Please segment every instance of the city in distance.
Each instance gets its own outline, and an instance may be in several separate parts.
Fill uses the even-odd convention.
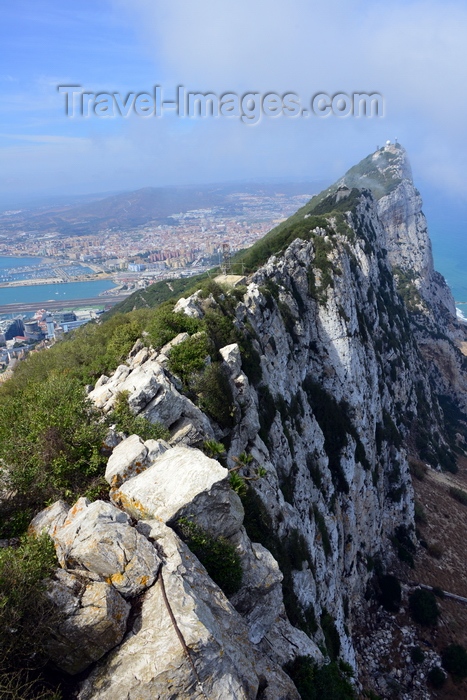
[[[224,245],[228,244],[232,252],[248,247],[274,226],[306,203],[322,186],[322,182],[249,182],[196,186],[147,188],[110,195],[88,195],[82,200],[61,198],[41,205],[4,210],[0,214],[0,287],[21,287],[34,285],[39,294],[45,285],[108,279],[117,285],[105,295],[121,294],[173,275],[195,274],[219,263]],[[36,256],[36,261],[20,260],[14,265],[6,263],[9,256]]]

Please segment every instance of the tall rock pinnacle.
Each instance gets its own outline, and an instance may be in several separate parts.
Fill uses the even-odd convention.
[[[454,301],[451,292],[442,276],[434,270],[432,251],[425,215],[423,214],[421,197],[413,182],[411,168],[405,149],[398,144],[389,144],[370,155],[348,171],[338,184],[345,184],[350,187],[369,188],[377,201],[378,214],[386,235],[386,247],[391,264],[396,274],[400,271],[409,275],[423,298],[434,310],[455,317],[456,313]]]

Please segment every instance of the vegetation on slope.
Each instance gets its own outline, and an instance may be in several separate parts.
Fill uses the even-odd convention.
[[[11,537],[22,533],[36,511],[58,498],[72,500],[81,495],[94,495],[103,475],[106,459],[101,449],[110,423],[116,423],[117,428],[128,434],[135,431],[144,437],[167,437],[167,432],[130,413],[125,396],[120,396],[113,413],[105,421],[87,399],[84,386],[94,383],[101,374],[109,374],[125,360],[134,343],[145,331],[149,341],[159,348],[181,332],[188,332],[192,337],[175,348],[169,362],[169,368],[181,378],[186,393],[206,412],[224,428],[232,428],[234,417],[231,391],[218,348],[237,341],[242,349],[245,370],[256,384],[260,369],[259,359],[250,341],[233,325],[234,309],[243,291],[234,290],[226,295],[219,286],[208,280],[204,285],[203,296],[213,295],[217,300],[214,308],[208,309],[202,321],[173,311],[174,301],[162,303],[157,309],[142,309],[125,314],[118,314],[99,324],[87,324],[48,350],[33,354],[19,365],[12,378],[0,387],[0,485],[3,494],[0,500],[0,537]],[[211,358],[210,364],[206,364],[207,355]]]
[[[139,290],[132,294],[126,299],[115,306],[105,314],[106,318],[119,314],[130,312],[138,309],[153,308],[168,300],[180,297],[194,288],[199,288],[200,283],[209,279],[209,275],[215,274],[215,268],[208,273],[203,273],[192,277],[176,278],[168,280],[164,280],[151,285],[143,290]]]
[[[41,679],[40,672],[47,660],[45,643],[58,620],[52,604],[43,594],[45,589],[44,579],[51,574],[56,565],[55,549],[49,537],[44,535],[39,538],[24,536],[17,548],[11,547],[0,549],[0,664],[0,697],[18,700],[25,698],[53,698],[52,692],[48,691]]]
[[[367,188],[371,190],[375,198],[379,199],[393,191],[401,182],[400,178],[395,177],[392,167],[398,158],[396,154],[383,150],[376,154],[371,154],[350,169],[339,182],[344,182],[350,188]]]

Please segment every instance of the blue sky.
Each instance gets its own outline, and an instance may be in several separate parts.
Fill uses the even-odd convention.
[[[466,200],[467,150],[464,139],[467,108],[467,9],[466,2],[337,0],[275,0],[200,0],[182,3],[175,0],[73,0],[66,3],[48,0],[20,0],[3,5],[0,27],[0,138],[3,199],[44,195],[111,191],[157,185],[271,177],[333,180],[383,142],[397,136],[409,153],[417,183],[422,191],[446,192],[460,201]],[[170,95],[178,84],[199,92],[296,92],[304,101],[317,92],[381,92],[385,97],[386,113],[383,119],[328,118],[324,119],[264,118],[254,126],[228,119],[184,120],[168,115],[159,120],[143,117],[72,119],[65,117],[63,96],[56,91],[59,84],[78,84],[94,92],[151,91],[157,83]]]

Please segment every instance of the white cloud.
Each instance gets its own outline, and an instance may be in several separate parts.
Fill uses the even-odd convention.
[[[467,75],[467,8],[460,2],[374,3],[338,0],[328,2],[297,0],[293,3],[244,0],[228,3],[211,0],[199,0],[195,3],[175,3],[171,0],[134,0],[130,15],[155,63],[155,79],[163,79],[170,88],[179,82],[190,88],[204,90],[255,89],[264,92],[293,90],[307,98],[316,91],[379,91],[386,97],[387,117],[377,125],[368,122],[352,125],[329,123],[316,126],[317,140],[304,125],[294,122],[294,134],[290,134],[289,125],[283,121],[281,131],[264,124],[253,135],[246,129],[236,134],[238,154],[244,157],[245,147],[259,154],[268,150],[263,142],[270,136],[269,147],[281,154],[284,144],[295,150],[288,155],[296,160],[298,169],[305,167],[304,154],[311,158],[312,151],[321,162],[326,151],[331,159],[346,150],[352,159],[354,149],[348,144],[349,132],[357,143],[362,156],[379,142],[398,135],[409,149],[416,169],[431,158],[437,160],[425,174],[435,180],[438,172],[451,172],[450,185],[461,182],[467,165],[467,151],[462,147],[467,101],[466,81]],[[205,134],[200,127],[197,131],[199,149],[212,147],[216,152],[225,151],[215,129]],[[122,12],[126,2],[114,0]],[[433,150],[434,141],[444,145]]]
[[[183,3],[159,0],[108,0],[112,23],[126,23],[145,50],[148,63],[144,72],[171,92],[180,83],[193,90],[221,92],[254,90],[262,93],[296,91],[305,100],[318,91],[334,92],[375,91],[385,95],[387,114],[383,120],[263,118],[256,127],[229,120],[177,120],[166,116],[161,120],[65,120],[61,96],[52,90],[56,79],[52,76],[39,77],[32,93],[10,93],[1,102],[8,119],[0,129],[9,135],[15,133],[9,114],[31,111],[31,119],[21,132],[23,144],[4,149],[3,157],[11,182],[32,186],[39,183],[86,190],[134,187],[149,184],[207,181],[267,176],[297,176],[332,179],[384,141],[397,136],[408,149],[416,176],[454,189],[465,195],[464,174],[467,168],[467,149],[462,145],[467,104],[466,77],[467,69],[467,9],[462,2],[371,2],[360,0],[297,0],[293,2],[257,0],[200,0]],[[136,71],[125,71],[123,62],[108,79],[110,89],[122,69],[128,90],[148,89]],[[43,119],[49,109],[50,125]],[[99,26],[106,24],[99,14]]]

